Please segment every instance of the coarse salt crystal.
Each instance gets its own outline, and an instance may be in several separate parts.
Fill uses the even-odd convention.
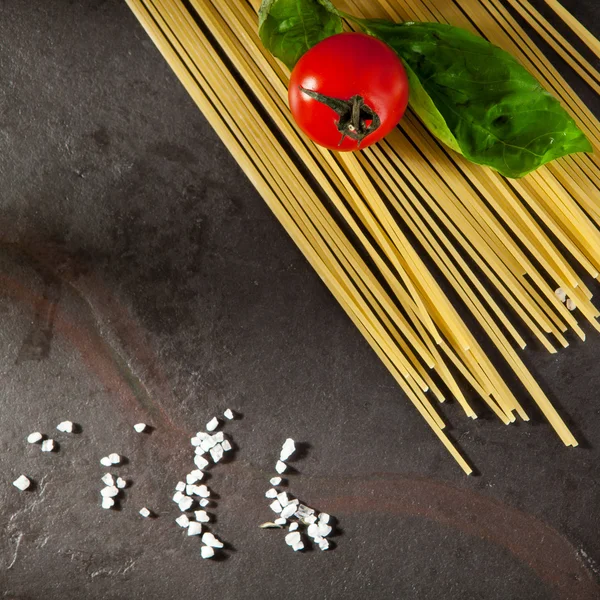
[[[185,490],[186,486],[185,482],[181,481],[180,481],[176,484],[175,488],[177,492],[178,491],[182,492]]]
[[[196,447],[200,446],[200,445],[202,441],[199,437],[195,436],[191,438],[191,445]]]
[[[232,448],[230,441],[226,439],[222,442],[221,446],[224,452],[227,452],[231,450]]]
[[[210,492],[206,485],[202,484],[204,485],[197,486],[197,489],[196,494],[201,497],[203,498],[207,498],[210,496]]]
[[[179,502],[178,504],[179,508],[182,512],[189,510],[192,506],[194,502],[194,500],[188,496],[184,496]]]
[[[301,541],[296,544],[293,545],[292,548],[295,552],[300,551],[304,549],[304,545],[302,541]]]
[[[56,426],[56,430],[67,433],[72,433],[74,429],[74,425],[73,422],[69,421],[63,421]]]
[[[566,306],[569,311],[573,311],[576,309],[576,305],[573,300],[569,298],[566,302]]]
[[[556,289],[554,293],[559,300],[564,303],[566,300],[566,292],[560,287]]]
[[[202,527],[201,523],[194,521],[190,521],[188,528],[188,536],[192,536],[199,535],[202,533]]]
[[[297,531],[296,531],[288,533],[285,537],[285,543],[290,546],[293,546],[298,543],[301,542],[301,534]]]
[[[332,527],[326,523],[322,522],[317,523],[318,529],[318,534],[322,537],[327,537],[331,532],[332,531]]]
[[[307,533],[309,537],[314,538],[319,535],[319,528],[317,524],[313,523],[309,525],[307,529]]]
[[[199,505],[202,507],[207,507],[210,503],[210,502],[207,498],[203,498],[199,501]]]
[[[200,431],[196,433],[196,437],[202,441],[206,439],[211,437],[211,434],[208,433],[204,431]]]
[[[151,515],[151,511],[145,507],[143,507],[139,512],[140,515],[145,518],[149,517]]]
[[[109,457],[102,457],[100,461],[101,465],[108,467],[112,466],[112,463]]]
[[[277,497],[277,490],[271,488],[265,493],[265,497],[268,498],[272,499]]]
[[[127,485],[127,481],[124,479],[120,477],[119,476],[116,480],[116,487],[120,489],[124,489]]]
[[[177,504],[183,499],[184,495],[181,491],[177,491],[174,495],[172,499]]]
[[[228,409],[225,410],[223,414],[224,414],[225,418],[229,420],[233,420],[235,418],[234,414],[232,410],[228,408]]]
[[[325,523],[329,523],[330,519],[330,515],[326,513],[323,512],[319,514],[318,519],[321,522]]]
[[[215,434],[211,437],[218,443],[222,443],[224,440],[224,433],[221,431],[220,431]]]
[[[319,542],[319,548],[322,550],[320,551],[325,551],[329,549],[330,545],[329,541],[326,539],[321,539],[323,540]]]
[[[194,451],[195,455],[199,455],[201,456],[205,454],[206,452],[207,451],[200,446],[196,446]]]
[[[287,522],[287,519],[282,517],[279,517],[274,520],[274,523],[279,526],[285,526]]]
[[[202,537],[202,542],[208,546],[215,548],[223,548],[224,544],[210,532],[205,532]]]
[[[50,439],[47,439],[42,442],[41,448],[42,452],[51,452],[55,449],[55,444],[54,440]]]
[[[277,493],[277,498],[280,503],[282,507],[286,507],[290,502],[290,498],[289,500],[288,495],[286,492],[282,492],[278,494]]]
[[[208,559],[214,557],[215,553],[215,552],[213,548],[209,546],[202,546],[201,549],[201,557],[204,559]]]
[[[287,467],[287,465],[283,462],[280,460],[278,460],[276,464],[275,469],[278,472],[276,473],[282,474],[286,471]]]
[[[114,478],[110,473],[106,473],[101,479],[101,480],[105,485],[110,486],[114,485]]]
[[[280,455],[280,460],[283,461],[287,460],[291,455],[295,452],[296,448],[294,440],[288,437],[285,441],[282,447]]]
[[[217,445],[212,448],[211,447],[210,453],[212,458],[214,462],[215,463],[219,462],[223,457],[224,450],[223,449],[221,445]]]
[[[273,486],[278,486],[281,484],[282,480],[282,478],[280,477],[274,477],[270,479],[270,484]]]
[[[217,441],[213,439],[212,435],[211,437],[207,438],[201,441],[200,448],[206,452],[207,452],[217,444]]]
[[[204,475],[203,471],[198,470],[194,470],[187,474],[186,476],[186,480],[187,484],[193,484],[203,479]]]
[[[175,519],[175,521],[179,526],[183,528],[187,528],[189,526],[190,522],[190,521],[187,515],[182,515]]]
[[[118,495],[119,491],[117,487],[113,485],[114,486],[107,486],[100,491],[100,492],[103,497],[107,497],[112,498]]]
[[[13,485],[21,491],[23,491],[30,487],[31,483],[30,479],[24,475],[20,475],[13,483]]]
[[[194,458],[194,462],[197,467],[201,470],[208,466],[209,462],[209,461],[204,458],[203,456],[197,455]]]
[[[281,505],[278,500],[274,500],[270,505],[270,507],[274,512],[278,514],[282,512],[282,508]]]
[[[292,503],[290,503],[282,509],[281,516],[282,517],[287,519],[293,516],[296,509],[295,505]]]
[[[210,517],[208,513],[204,510],[199,510],[194,512],[197,521],[201,523],[205,523],[210,521]]]
[[[108,509],[112,508],[115,504],[115,502],[113,498],[109,497],[103,497],[102,499],[102,503],[101,505],[103,509]]]
[[[297,530],[298,528],[298,523],[296,522],[292,522],[289,526],[289,531],[292,532]]]
[[[39,432],[32,432],[27,438],[27,442],[31,444],[33,444],[37,443],[43,439],[43,435]]]
[[[138,433],[142,433],[143,432],[147,429],[147,425],[144,423],[138,423],[133,426],[134,430]]]
[[[207,424],[206,426],[206,430],[210,432],[215,430],[219,425],[219,420],[217,417],[213,417]]]
[[[185,487],[185,494],[189,496],[194,495],[195,493],[196,486],[192,484],[187,484]]]
[[[309,525],[310,524],[315,524],[317,521],[317,517],[314,515],[308,515],[301,520],[303,520],[305,524]]]
[[[116,453],[112,453],[107,456],[113,465],[117,465],[120,464],[122,459],[120,455]]]

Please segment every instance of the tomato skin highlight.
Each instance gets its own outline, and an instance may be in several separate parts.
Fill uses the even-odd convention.
[[[409,91],[406,73],[400,59],[394,51],[382,41],[362,33],[340,33],[325,39],[317,44],[302,56],[293,69],[288,90],[289,105],[297,124],[307,136],[320,145],[337,151],[352,151],[366,147],[380,140],[396,126],[406,110]],[[327,97],[349,101],[355,96],[360,96],[366,105],[376,113],[380,120],[380,125],[359,142],[347,136],[341,142],[342,134],[338,129],[340,114],[326,104],[303,92],[302,88],[315,92]]]

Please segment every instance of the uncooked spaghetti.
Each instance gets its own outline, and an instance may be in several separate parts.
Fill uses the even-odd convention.
[[[289,71],[263,48],[257,33],[258,0],[229,3],[216,0],[127,0],[133,12],[265,201],[425,420],[466,473],[473,470],[446,434],[444,421],[435,403],[451,395],[471,418],[476,418],[481,400],[506,424],[529,417],[516,395],[533,399],[566,446],[578,443],[518,355],[530,338],[552,352],[568,345],[568,329],[585,339],[578,318],[600,330],[590,292],[579,272],[597,279],[600,267],[600,169],[598,155],[574,155],[554,162],[519,180],[508,180],[491,170],[471,163],[442,146],[410,112],[397,129],[383,141],[357,154],[335,153],[312,144],[296,127],[286,106]],[[515,55],[532,74],[563,102],[598,152],[600,145],[600,123],[533,43],[510,11],[498,0],[459,0],[438,5],[431,0],[347,0],[339,5],[357,16],[445,22],[472,30]],[[524,1],[508,0],[514,10],[540,33],[595,90],[600,78],[591,65]],[[490,357],[490,341],[498,361],[505,361],[521,383],[521,390],[513,391],[503,380]],[[577,309],[572,313],[554,291],[559,287]],[[592,50],[596,41],[586,30],[576,31]],[[475,319],[476,335],[460,315],[466,311]]]

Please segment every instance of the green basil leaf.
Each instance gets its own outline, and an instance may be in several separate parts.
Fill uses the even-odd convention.
[[[393,47],[408,68],[411,107],[429,129],[443,142],[473,162],[491,167],[508,177],[521,177],[552,160],[571,153],[592,151],[592,146],[574,121],[555,98],[544,90],[532,75],[508,53],[466,30],[439,23],[393,23],[388,21],[355,19],[366,32],[379,38]]]
[[[342,32],[343,28],[342,20],[329,0],[264,0],[259,10],[259,35],[264,46],[291,69],[302,55],[320,41],[332,35]]]

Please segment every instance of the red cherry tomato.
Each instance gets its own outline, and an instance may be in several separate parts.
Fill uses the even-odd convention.
[[[325,39],[306,52],[294,66],[288,92],[291,111],[299,127],[315,142],[330,149],[350,151],[365,147],[381,139],[393,129],[404,114],[408,100],[408,85],[406,73],[399,57],[387,44],[373,37],[360,33],[341,33]]]

